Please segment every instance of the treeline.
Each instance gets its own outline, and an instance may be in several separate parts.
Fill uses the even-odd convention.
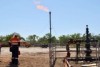
[[[73,40],[80,39],[85,39],[85,37],[86,39],[85,34],[75,33],[73,34],[68,35],[70,34],[67,35],[62,35],[58,37],[54,36],[51,37],[52,44],[53,43],[59,43],[61,45],[65,45],[68,41],[70,39],[75,39]],[[26,41],[30,43],[32,45],[46,44],[48,44],[50,41],[50,36],[49,38],[50,34],[48,33],[44,35],[45,36],[40,37],[34,34],[33,35],[29,35],[29,36],[25,38],[20,35],[19,35],[21,39]],[[9,41],[13,34],[14,33],[4,36],[0,36],[0,43],[4,43],[2,44],[7,45],[8,41]],[[95,39],[100,40],[100,34],[96,35],[90,34],[90,38],[92,39]]]

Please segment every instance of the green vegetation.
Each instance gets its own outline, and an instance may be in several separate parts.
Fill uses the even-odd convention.
[[[34,46],[35,45],[36,46],[37,45],[48,44],[49,42],[50,37],[49,39],[50,34],[48,33],[46,34],[42,37],[40,37],[34,34],[32,35],[30,35],[26,38],[22,37],[19,35],[21,38],[22,39],[30,43],[30,44]],[[52,43],[60,43],[61,46],[63,46],[67,43],[69,39],[75,39],[73,40],[80,39],[85,39],[85,34],[81,35],[80,33],[73,33],[75,34],[67,35],[62,35],[58,37],[53,36],[51,37]],[[10,38],[11,38],[12,34],[4,36],[0,36],[0,41],[3,45],[4,46],[9,46],[7,45]],[[96,35],[91,34],[90,37],[91,39],[95,39],[100,40],[100,34]]]

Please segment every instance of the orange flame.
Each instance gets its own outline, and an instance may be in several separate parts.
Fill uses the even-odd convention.
[[[46,7],[42,5],[37,5],[36,8],[44,11],[49,12],[49,9]]]
[[[34,4],[38,10],[39,9],[42,10],[46,12],[49,12],[49,9],[46,7],[42,5],[41,4],[41,0],[35,0]]]

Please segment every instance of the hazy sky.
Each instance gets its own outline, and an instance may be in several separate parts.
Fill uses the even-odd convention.
[[[91,33],[98,34],[100,33],[100,0],[0,0],[0,31],[0,35],[5,35],[10,34],[14,32],[20,33],[21,36],[25,37],[32,34],[37,34],[35,35],[41,36],[46,35],[44,34],[49,33],[49,13],[45,11],[47,11],[48,10],[52,12],[52,34],[56,36],[71,34],[76,33],[85,33],[86,24],[87,25],[89,25],[90,31]]]

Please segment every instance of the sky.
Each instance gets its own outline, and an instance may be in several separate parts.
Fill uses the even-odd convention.
[[[48,33],[49,33],[49,27],[50,29],[49,22],[50,22],[49,15],[50,17],[49,12],[51,12],[51,19],[52,31],[52,35],[57,36],[71,34],[75,33],[79,33],[83,34],[85,33],[86,25],[88,25],[90,33],[96,34],[100,34],[100,0],[0,0],[0,35],[4,35],[4,36],[12,33],[15,32],[19,33],[21,36],[26,37],[29,35],[31,35],[35,34],[39,36],[43,36]]]

